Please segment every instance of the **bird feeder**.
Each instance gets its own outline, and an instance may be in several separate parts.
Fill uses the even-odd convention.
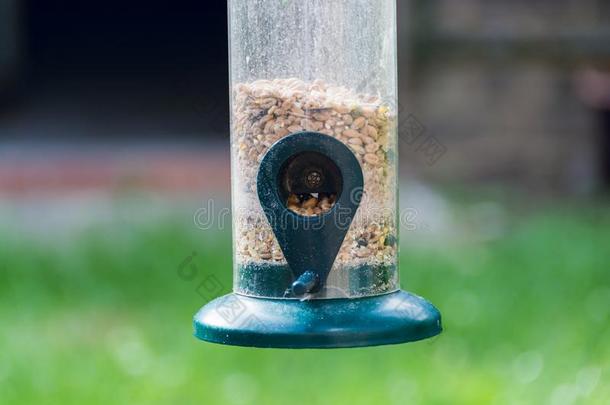
[[[295,348],[322,348],[378,345],[420,340],[441,332],[440,313],[425,299],[401,290],[398,277],[397,130],[396,7],[394,0],[229,0],[233,241],[234,293],[212,300],[194,316],[195,336],[206,341],[232,345]]]

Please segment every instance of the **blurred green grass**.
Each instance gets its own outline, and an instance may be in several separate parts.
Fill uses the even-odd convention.
[[[6,232],[0,236],[0,403],[115,404],[283,404],[287,403],[328,404],[402,404],[409,403],[452,404],[576,403],[609,404],[610,390],[610,212],[607,206],[548,210],[515,218],[503,237],[480,243],[440,240],[432,244],[415,247],[403,244],[401,256],[402,287],[430,299],[442,311],[445,332],[434,339],[406,345],[340,350],[266,350],[229,347],[203,343],[192,337],[191,317],[206,301],[196,290],[207,274],[217,275],[228,293],[231,287],[230,233],[203,234],[173,221],[134,227],[100,226],[70,240],[39,244]],[[193,251],[197,272],[191,281],[181,277],[177,268]]]

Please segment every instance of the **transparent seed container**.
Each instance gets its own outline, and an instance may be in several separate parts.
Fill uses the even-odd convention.
[[[297,133],[314,133],[333,138],[347,147],[359,163],[363,179],[363,188],[359,190],[329,189],[313,193],[296,190],[281,194],[285,207],[293,214],[309,218],[324,215],[336,209],[341,193],[359,193],[359,206],[334,258],[326,280],[307,295],[307,299],[352,298],[384,294],[398,290],[397,141],[396,117],[397,93],[395,2],[391,0],[229,0],[230,68],[234,291],[242,295],[272,298],[297,298],[288,291],[296,277],[261,205],[257,178],[263,158],[278,141]],[[304,181],[315,182],[326,174],[313,171]],[[320,255],[329,254],[322,249]]]

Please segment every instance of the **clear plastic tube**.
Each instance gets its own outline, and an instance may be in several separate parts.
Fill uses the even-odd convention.
[[[338,254],[324,288],[309,298],[341,298],[383,294],[398,289],[398,265],[396,88],[396,15],[395,0],[229,0],[232,189],[234,269],[234,290],[242,294],[280,298],[284,296],[282,288],[273,286],[286,274],[287,264],[258,201],[256,182],[260,161],[269,148],[280,139],[299,131],[315,131],[338,139],[350,148],[360,163],[364,177],[364,192],[361,204]],[[301,196],[293,195],[286,202],[290,209],[302,215],[317,215],[333,207],[335,195]]]

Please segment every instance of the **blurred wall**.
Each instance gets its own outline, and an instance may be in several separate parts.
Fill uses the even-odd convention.
[[[580,99],[576,73],[592,66],[610,66],[610,2],[598,0],[519,1],[477,0],[416,0],[403,7],[403,25],[408,25],[401,38],[411,43],[407,57],[410,67],[401,94],[408,112],[414,114],[424,127],[446,147],[446,153],[433,165],[426,164],[426,158],[410,145],[402,145],[405,168],[428,178],[444,182],[467,181],[512,183],[530,189],[552,191],[589,192],[604,187],[600,169],[609,157],[599,152],[605,134],[601,131],[597,115]]]
[[[185,0],[170,2],[151,2],[138,0],[122,1],[117,0],[89,1],[0,0],[0,5],[19,1],[22,16],[20,20],[8,15],[5,19],[15,26],[19,23],[24,38],[18,43],[23,59],[19,73],[24,82],[18,103],[7,106],[12,115],[0,119],[0,141],[20,141],[25,139],[40,141],[89,143],[110,140],[152,140],[166,142],[176,139],[225,139],[228,123],[226,3]],[[0,23],[0,30],[7,28]]]
[[[20,22],[18,10],[18,0],[0,0],[0,102],[2,102],[2,95],[11,90],[15,87],[17,80],[17,76],[20,59],[20,37],[19,39]]]
[[[401,162],[404,173],[438,183],[479,183],[506,184],[546,192],[590,193],[610,186],[601,168],[610,166],[608,126],[601,125],[604,114],[584,103],[578,77],[581,72],[593,69],[610,73],[610,2],[601,0],[538,0],[534,1],[466,0],[399,0],[399,55]],[[0,87],[23,77],[20,103],[0,103],[0,114],[10,108],[10,114],[0,115],[0,143],[19,142],[34,151],[29,141],[40,141],[55,145],[78,142],[91,145],[107,141],[140,144],[160,143],[199,142],[204,149],[212,140],[228,147],[228,87],[226,2],[183,0],[172,2],[118,1],[83,1],[0,0]],[[20,6],[22,18],[17,18],[16,7]]]

